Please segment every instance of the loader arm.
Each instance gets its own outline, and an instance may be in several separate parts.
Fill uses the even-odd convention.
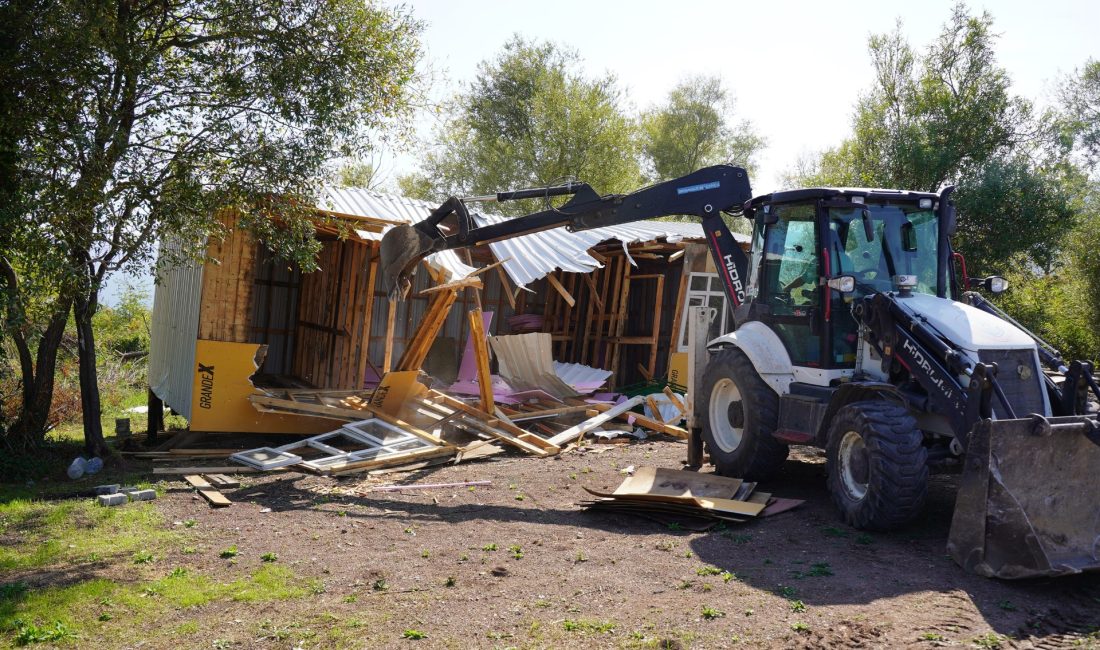
[[[655,184],[628,194],[600,195],[585,183],[521,190],[465,199],[452,196],[420,223],[393,227],[383,238],[380,249],[381,265],[385,287],[393,294],[404,295],[409,285],[408,278],[424,258],[436,252],[491,243],[559,227],[574,232],[667,216],[694,216],[700,218],[708,245],[717,267],[723,269],[723,286],[733,308],[740,306],[745,300],[744,290],[748,259],[723,221],[721,214],[741,212],[743,204],[751,198],[749,179],[744,169],[727,165],[718,165],[701,169],[679,178]],[[476,227],[466,205],[466,201],[498,201],[564,196],[572,196],[565,204],[497,223]]]

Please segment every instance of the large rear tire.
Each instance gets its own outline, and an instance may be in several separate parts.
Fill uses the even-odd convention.
[[[917,428],[916,421],[904,406],[890,401],[864,401],[853,403],[839,410],[830,425],[827,450],[828,470],[827,484],[833,499],[846,523],[856,528],[870,530],[887,530],[903,526],[920,513],[926,498],[928,482],[927,452],[922,443],[922,432]]]
[[[716,353],[705,369],[701,394],[704,415],[703,438],[718,474],[755,481],[764,480],[775,474],[782,466],[789,452],[788,446],[772,436],[777,426],[779,397],[759,376],[750,360],[742,351],[735,348],[727,348]]]

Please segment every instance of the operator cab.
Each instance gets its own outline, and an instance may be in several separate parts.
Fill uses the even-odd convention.
[[[754,198],[745,205],[744,215],[754,221],[746,304],[739,309],[738,322],[754,320],[764,323],[781,338],[794,366],[825,371],[817,374],[824,380],[850,376],[855,368],[859,330],[851,311],[851,303],[866,295],[883,291],[916,292],[950,299],[955,291],[946,271],[950,258],[947,234],[941,226],[940,196],[930,193],[872,189],[813,188],[779,192]]]

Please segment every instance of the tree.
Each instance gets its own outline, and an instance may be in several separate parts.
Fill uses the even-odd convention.
[[[180,0],[162,2],[13,0],[6,11],[21,20],[10,69],[17,86],[31,90],[17,95],[13,105],[19,121],[14,168],[23,200],[13,220],[14,235],[3,242],[8,292],[17,311],[26,303],[26,280],[39,275],[49,281],[52,318],[63,318],[71,305],[78,335],[85,440],[89,454],[103,452],[92,319],[104,279],[117,270],[149,265],[157,236],[170,233],[200,248],[206,236],[222,234],[216,211],[231,207],[263,243],[310,269],[317,246],[304,210],[327,159],[363,152],[406,114],[419,55],[419,24],[405,12],[353,0],[260,1]],[[53,375],[53,364],[47,358],[33,372]]]
[[[1094,167],[1100,163],[1100,61],[1090,59],[1081,70],[1060,83],[1058,93],[1065,109],[1070,134],[1084,155],[1087,163]]]
[[[765,140],[755,132],[749,122],[745,121],[733,125],[728,121],[733,112],[733,102],[718,77],[693,77],[683,81],[671,90],[665,102],[643,114],[641,120],[643,142],[641,148],[649,168],[649,174],[654,181],[665,180],[685,175],[701,167],[726,162],[744,167],[753,175],[757,155],[765,146]]]
[[[996,62],[993,18],[987,13],[972,16],[964,4],[956,5],[938,37],[919,55],[907,43],[899,26],[891,33],[871,36],[868,43],[875,74],[875,85],[860,98],[855,111],[852,136],[836,148],[823,153],[815,165],[800,165],[801,173],[792,174],[787,181],[807,185],[836,185],[901,188],[935,192],[948,183],[958,185],[960,228],[955,247],[967,255],[973,269],[1003,270],[1017,254],[1024,253],[1028,261],[1049,269],[1054,262],[1059,242],[1072,225],[1071,193],[1059,184],[1072,173],[1065,165],[1064,152],[1051,130],[1039,127],[1052,118],[1034,119],[1029,101],[1010,94],[1011,78]]]
[[[384,181],[378,166],[374,161],[356,159],[342,164],[335,170],[331,180],[338,187],[374,190]]]
[[[509,188],[536,187],[572,179],[584,180],[601,192],[634,190],[640,181],[633,124],[621,108],[621,94],[612,75],[590,79],[572,72],[581,67],[579,56],[552,43],[529,42],[517,36],[506,44],[496,59],[480,63],[477,78],[453,102],[453,112],[436,133],[437,143],[424,153],[420,172],[398,179],[403,194],[429,200],[440,200],[448,195],[481,194]],[[519,202],[494,208],[510,215],[527,212],[530,205]]]

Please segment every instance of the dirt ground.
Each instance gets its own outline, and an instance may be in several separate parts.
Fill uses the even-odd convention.
[[[279,563],[325,586],[311,597],[209,612],[179,612],[208,622],[188,640],[189,647],[210,647],[214,639],[230,639],[236,647],[297,647],[296,630],[313,629],[305,646],[487,648],[522,647],[824,648],[975,647],[1100,647],[1100,576],[1024,582],[1000,582],[965,574],[944,553],[953,500],[952,477],[936,477],[926,515],[906,530],[891,534],[862,535],[839,522],[824,489],[824,461],[815,449],[798,450],[777,480],[760,487],[781,496],[807,500],[799,509],[769,519],[694,534],[631,516],[584,512],[574,504],[587,497],[581,486],[610,491],[624,478],[620,470],[631,465],[679,468],[685,444],[657,440],[610,448],[602,453],[568,453],[549,460],[506,454],[488,460],[373,478],[330,479],[293,473],[250,478],[238,489],[225,491],[235,505],[214,511],[180,482],[172,482],[158,503],[170,523],[196,519],[201,552],[174,559],[213,575],[259,566],[262,553],[277,553]],[[359,485],[472,481],[492,480],[489,487],[344,494]],[[288,632],[256,638],[255,619]],[[232,568],[215,551],[230,545],[240,548]],[[409,629],[427,635],[417,642],[403,637]],[[343,634],[315,634],[327,626],[341,627]]]

